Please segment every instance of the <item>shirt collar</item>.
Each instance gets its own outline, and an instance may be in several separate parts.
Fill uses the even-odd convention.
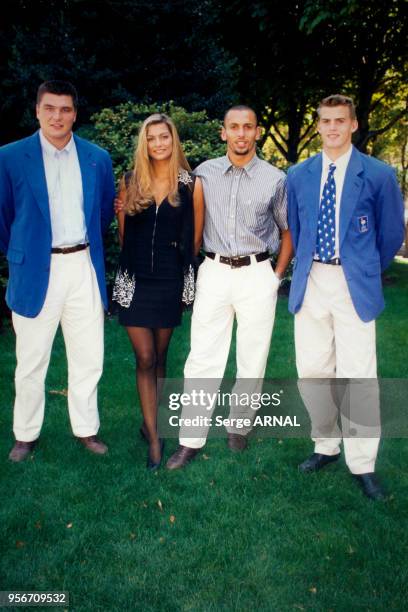
[[[246,174],[251,178],[253,175],[256,166],[259,161],[259,157],[255,154],[248,163],[244,166],[239,168],[245,170]],[[235,167],[232,163],[226,154],[223,158],[223,171],[222,169],[224,175],[231,169]]]
[[[69,153],[74,145],[74,141],[72,133],[70,139],[63,149],[58,149],[51,143],[47,139],[40,128],[39,134],[41,146],[42,150],[48,155],[55,158],[56,153],[61,153],[62,151],[66,151]]]
[[[353,148],[351,145],[347,152],[342,155],[336,160],[332,161],[324,151],[322,153],[322,157],[323,173],[327,174],[330,164],[334,164],[337,171],[345,172],[351,156]]]

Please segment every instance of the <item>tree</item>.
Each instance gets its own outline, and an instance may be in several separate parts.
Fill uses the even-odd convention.
[[[351,94],[357,99],[360,128],[356,138],[356,145],[362,150],[366,150],[369,139],[375,135],[370,130],[370,114],[387,99],[392,99],[404,81],[407,62],[407,22],[404,18],[405,3],[401,0],[380,0],[376,2],[349,0],[288,0],[284,4],[261,0],[245,3],[236,0],[221,9],[229,26],[223,33],[223,44],[237,59],[240,70],[237,88],[242,99],[250,102],[258,111],[265,129],[265,138],[270,137],[287,162],[295,162],[315,138],[315,108],[321,98],[332,93],[341,92]],[[392,126],[388,123],[379,129],[385,130]]]
[[[70,80],[77,86],[80,96],[79,124],[88,122],[91,115],[104,106],[112,106],[125,101],[140,102],[175,100],[190,110],[206,108],[212,116],[220,115],[225,104],[232,100],[234,88],[234,59],[219,45],[219,37],[212,33],[205,11],[205,4],[196,0],[164,0],[159,3],[147,0],[39,0],[31,3],[24,0],[5,0],[3,10],[3,29],[0,35],[0,50],[4,58],[0,72],[2,91],[1,107],[3,120],[0,126],[0,142],[7,142],[25,135],[35,128],[34,103],[36,90],[41,81],[54,78]]]
[[[387,117],[382,125],[374,129],[370,129],[370,116],[377,107],[394,100],[406,81],[408,64],[407,41],[408,33],[407,4],[402,0],[377,0],[376,2],[351,0],[306,0],[302,29],[320,36],[325,40],[326,49],[338,50],[329,56],[333,63],[331,68],[343,75],[343,89],[355,97],[357,104],[357,112],[359,127],[354,143],[361,151],[365,152],[371,139],[388,130],[401,118],[408,113],[408,96],[401,108]]]

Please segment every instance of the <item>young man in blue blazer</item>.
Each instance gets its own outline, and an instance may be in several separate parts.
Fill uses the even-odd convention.
[[[44,413],[45,398],[44,384],[55,334],[60,322],[64,336],[68,365],[68,406],[73,434],[92,452],[104,454],[108,449],[97,437],[99,422],[97,402],[97,386],[103,367],[103,304],[107,306],[102,238],[113,217],[114,180],[111,161],[107,152],[91,143],[73,135],[72,128],[76,119],[78,98],[75,88],[69,83],[62,81],[47,81],[38,88],[36,112],[40,128],[34,135],[0,148],[0,250],[6,254],[9,265],[9,280],[5,299],[11,310],[16,337],[17,365],[15,379],[14,431],[16,442],[9,456],[12,461],[22,461],[32,451],[40,434]]]
[[[323,147],[322,152],[291,168],[288,174],[288,203],[289,225],[296,253],[289,302],[289,310],[295,314],[295,338],[297,371],[300,379],[365,379],[363,387],[351,384],[343,399],[350,399],[348,408],[357,418],[344,414],[348,402],[343,401],[341,410],[343,432],[337,427],[338,407],[329,384],[304,380],[299,383],[302,398],[311,416],[315,452],[298,467],[303,472],[317,471],[338,458],[342,436],[347,465],[367,496],[373,499],[383,499],[384,493],[374,473],[379,440],[378,412],[379,408],[376,359],[375,320],[384,307],[381,274],[391,262],[401,245],[404,235],[403,201],[393,168],[380,161],[363,154],[352,146],[352,135],[358,127],[353,99],[340,95],[332,95],[321,101],[318,110],[318,127]],[[346,433],[347,424],[352,425]]]

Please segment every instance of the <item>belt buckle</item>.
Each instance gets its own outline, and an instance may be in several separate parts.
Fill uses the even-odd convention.
[[[231,256],[233,257],[229,257],[229,264],[231,268],[231,269],[238,268],[240,267],[239,262],[241,258],[240,256]]]

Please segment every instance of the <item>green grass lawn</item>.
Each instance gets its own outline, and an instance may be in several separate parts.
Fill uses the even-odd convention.
[[[15,366],[13,333],[9,328],[0,336],[0,424],[1,524],[0,590],[69,590],[71,611],[119,611],[126,610],[163,611],[284,611],[407,610],[408,445],[404,439],[382,440],[377,471],[393,495],[384,503],[372,503],[361,495],[342,461],[319,474],[307,476],[297,472],[297,464],[313,450],[310,440],[252,438],[248,452],[236,455],[228,450],[224,440],[210,440],[199,457],[184,471],[148,473],[145,468],[146,446],[137,435],[140,417],[134,386],[134,360],[124,331],[113,319],[106,322],[106,356],[104,376],[100,386],[101,437],[111,446],[108,456],[98,458],[81,449],[70,433],[64,394],[66,386],[66,361],[61,337],[57,337],[47,380],[46,416],[39,446],[32,459],[18,465],[6,461],[12,442],[13,371]],[[380,377],[408,378],[408,265],[395,262],[387,275],[386,297],[387,309],[377,322]],[[267,372],[269,378],[295,378],[293,319],[287,311],[287,298],[281,297],[279,303]],[[168,375],[181,377],[189,343],[189,314],[185,315],[184,326],[176,331],[170,348]],[[165,453],[168,458],[178,441],[168,440]],[[230,359],[227,375],[234,376],[234,362]]]

